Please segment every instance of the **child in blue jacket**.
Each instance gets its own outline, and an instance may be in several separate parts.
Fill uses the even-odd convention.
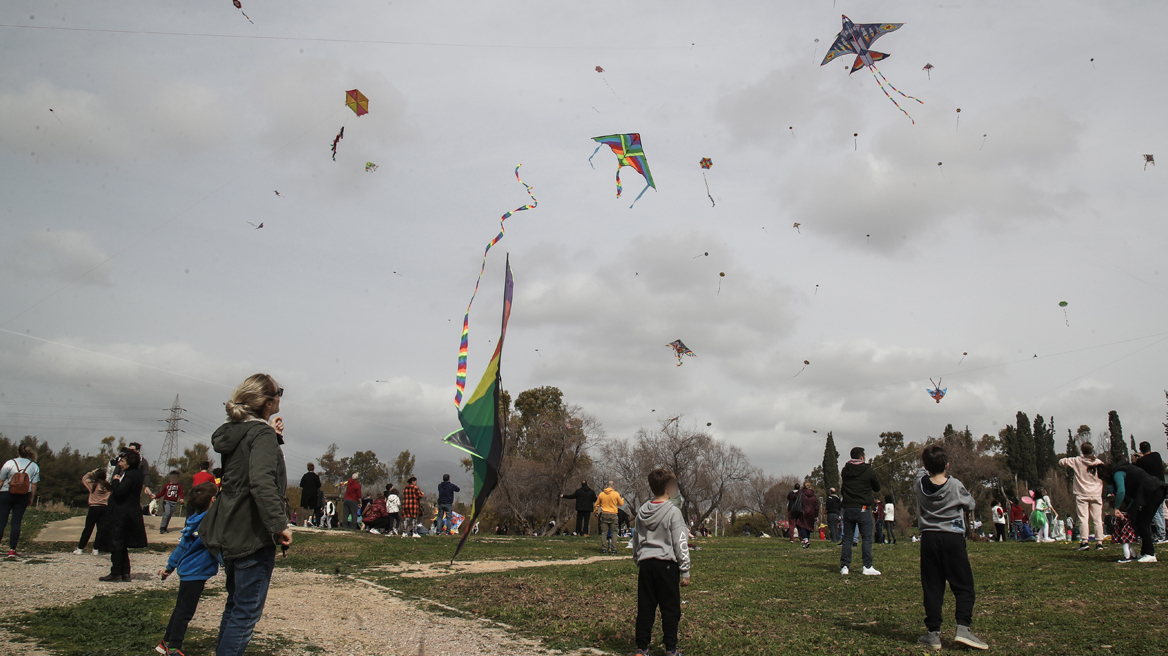
[[[218,490],[213,483],[203,483],[193,488],[188,497],[188,502],[193,514],[187,518],[180,542],[169,558],[165,569],[157,572],[163,581],[177,569],[179,576],[178,598],[163,639],[156,648],[157,653],[169,656],[184,656],[181,648],[188,625],[195,612],[207,580],[218,573],[219,561],[209,553],[199,535],[199,526]]]

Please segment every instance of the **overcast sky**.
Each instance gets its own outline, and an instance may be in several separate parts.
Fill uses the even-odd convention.
[[[1164,171],[1143,164],[1143,153],[1164,154],[1167,89],[1156,43],[1168,11],[1162,2],[868,2],[577,2],[324,2],[243,0],[250,22],[227,1],[176,4],[7,1],[0,15],[0,432],[94,451],[105,434],[142,441],[150,458],[161,449],[160,420],[177,393],[191,420],[179,446],[209,439],[232,387],[254,371],[272,372],[282,384],[291,473],[336,441],[342,453],[371,448],[386,461],[408,447],[426,478],[457,468],[458,452],[440,442],[458,424],[452,403],[461,318],[500,215],[529,201],[511,172],[518,162],[540,205],[507,220],[507,235],[492,251],[471,319],[469,387],[477,383],[498,334],[503,261],[510,252],[517,289],[502,369],[508,391],[553,384],[620,438],[675,414],[746,450],[754,463],[778,474],[803,474],[819,463],[827,430],[844,452],[892,429],[918,441],[952,424],[994,433],[1020,410],[1055,418],[1060,450],[1070,426],[1105,430],[1108,410],[1118,410],[1127,432],[1163,448],[1168,324]],[[848,56],[820,68],[843,12],[856,22],[905,22],[875,44],[887,79],[922,105],[894,94],[916,125],[890,103],[866,69],[847,75]],[[644,181],[624,168],[625,195],[615,199],[615,157],[605,149],[588,164],[596,135],[639,131],[657,187],[628,209]],[[342,104],[351,87],[369,97],[369,114],[358,118]],[[666,344],[677,338],[698,354],[679,368]],[[949,394],[937,405],[925,391],[940,376]],[[711,207],[697,162],[711,157]],[[335,163],[328,146],[343,125]]]

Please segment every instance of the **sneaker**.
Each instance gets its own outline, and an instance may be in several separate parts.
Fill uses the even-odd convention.
[[[98,581],[107,582],[123,582],[123,577],[119,574],[117,575],[113,574],[99,577]]]
[[[1142,563],[1154,563],[1158,562],[1156,555],[1144,555],[1139,558],[1137,562]]]
[[[1090,545],[1086,542],[1082,542],[1078,548],[1077,550],[1080,551],[1086,551],[1090,549]]]
[[[843,566],[840,571],[841,576],[842,575],[848,575],[849,573],[849,569],[847,566]]]
[[[1096,550],[1102,550],[1104,549],[1104,545],[1102,543],[1098,543],[1096,547]]]
[[[72,552],[73,554],[74,555],[81,555],[84,553],[81,548],[77,548]]]
[[[989,650],[989,645],[973,635],[968,626],[958,625],[956,631],[954,641],[958,643],[963,644],[971,648],[981,650]]]
[[[185,656],[185,654],[178,648],[168,650],[167,655],[170,656]]]
[[[928,631],[926,634],[918,638],[918,643],[926,648],[937,651],[941,650],[942,646],[939,631]]]
[[[1116,562],[1121,564],[1125,564],[1133,562],[1134,559],[1129,557],[1125,557]]]
[[[99,550],[95,548],[92,551],[92,555],[95,556],[99,556]]]
[[[163,640],[155,647],[155,651],[160,654],[164,655],[168,654],[169,649],[165,641]]]
[[[378,529],[374,528],[369,530],[370,533],[376,535],[380,535],[380,531]]]
[[[864,567],[862,572],[864,575],[875,576],[880,576],[881,572],[877,570],[873,567]]]
[[[18,553],[14,550],[9,550],[7,556],[8,560],[14,560],[18,558]]]

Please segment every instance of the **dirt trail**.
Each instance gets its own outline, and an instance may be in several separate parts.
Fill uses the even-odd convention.
[[[466,573],[476,574],[481,573],[494,573],[525,568],[565,565],[585,565],[597,562],[626,560],[630,556],[597,556],[568,560],[502,560],[459,562],[452,565],[446,562],[432,563],[419,563],[376,566],[368,569],[375,571],[393,573],[408,578],[434,578]]]

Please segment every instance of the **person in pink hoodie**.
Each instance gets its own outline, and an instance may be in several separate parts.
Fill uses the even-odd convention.
[[[1080,447],[1081,455],[1073,458],[1064,458],[1059,461],[1059,465],[1071,469],[1074,474],[1073,490],[1075,498],[1081,538],[1080,551],[1090,550],[1090,542],[1095,541],[1098,549],[1103,549],[1102,539],[1104,534],[1102,515],[1102,500],[1104,485],[1099,472],[1104,463],[1095,457],[1091,443],[1085,443]],[[1091,526],[1095,530],[1088,535],[1088,530]],[[1088,525],[1088,519],[1092,521],[1092,525]]]

